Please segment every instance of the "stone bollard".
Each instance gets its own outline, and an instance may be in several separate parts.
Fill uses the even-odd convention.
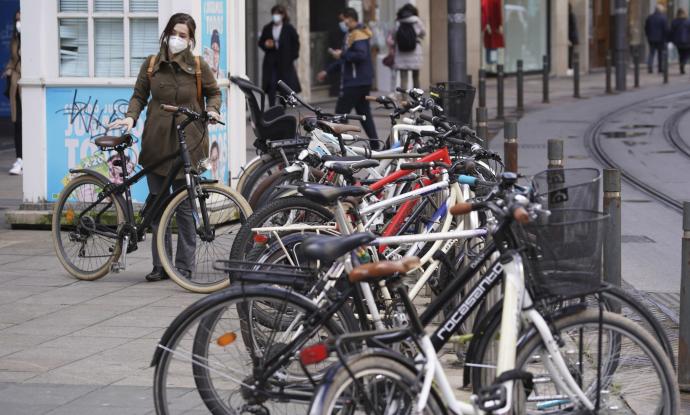
[[[607,229],[604,242],[603,257],[604,280],[609,283],[617,287],[621,287],[621,178],[620,171],[616,169],[604,169],[603,180],[603,212],[609,215],[609,225]]]
[[[548,169],[564,168],[564,145],[563,140],[557,139],[549,139],[547,142]]]
[[[483,140],[481,144],[485,149],[488,148],[488,113],[487,108],[483,107],[476,107],[476,131],[478,136]]]
[[[681,391],[688,393],[690,390],[690,202],[686,201],[683,206],[683,230],[681,260],[681,281],[680,304],[679,343],[678,352],[678,383]]]
[[[517,62],[516,87],[517,85],[517,111],[520,112],[524,111],[524,79],[523,64],[523,60],[519,59]]]
[[[573,68],[573,96],[576,98],[580,98],[580,69],[579,54],[576,50],[573,54],[572,62]]]
[[[504,119],[504,68],[502,64],[498,64],[497,67],[497,119]]]
[[[549,103],[549,61],[547,55],[543,55],[543,59],[542,82],[542,103]]]
[[[518,129],[517,120],[513,119],[506,119],[504,123],[504,149],[505,171],[517,173],[518,167],[518,145],[517,141],[518,135]]]

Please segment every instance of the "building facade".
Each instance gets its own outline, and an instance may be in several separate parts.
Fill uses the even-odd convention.
[[[219,147],[215,168],[207,173],[224,182],[245,163],[245,98],[238,89],[229,84],[227,73],[244,74],[244,1],[210,0],[21,0],[22,24],[22,87],[24,138],[24,202],[31,203],[54,201],[69,177],[69,168],[88,166],[101,171],[107,176],[109,172],[108,155],[99,151],[93,143],[94,138],[107,133],[106,125],[114,119],[124,117],[136,78],[143,63],[159,51],[159,38],[170,16],[178,12],[187,12],[197,21],[195,54],[203,57],[215,71],[223,96],[222,118],[226,121],[226,126],[217,125],[209,127],[209,145]],[[142,202],[148,193],[144,182],[134,187],[134,199]],[[128,154],[131,166],[137,165],[139,147],[137,143]],[[145,115],[143,113],[133,131],[134,137],[141,137]]]

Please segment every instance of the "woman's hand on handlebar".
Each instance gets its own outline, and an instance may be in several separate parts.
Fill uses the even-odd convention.
[[[327,73],[324,69],[317,74],[317,79],[319,82],[323,82],[326,80],[327,76]]]
[[[130,132],[134,125],[134,119],[130,117],[126,117],[126,118],[116,120],[107,125],[108,130],[109,129],[123,129],[127,130],[124,132]]]
[[[220,114],[214,111],[209,111],[207,112],[208,118],[208,120],[210,124],[215,124],[222,120],[221,119]]]

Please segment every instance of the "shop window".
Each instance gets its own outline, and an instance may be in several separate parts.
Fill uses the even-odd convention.
[[[57,0],[59,5],[58,21],[59,31],[59,76],[64,77],[136,77],[140,67],[147,57],[158,52],[158,0]]]

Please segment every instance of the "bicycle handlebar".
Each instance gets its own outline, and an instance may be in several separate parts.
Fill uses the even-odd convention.
[[[213,120],[213,122],[223,125],[225,125],[225,123],[219,120],[213,119],[209,117],[208,112],[204,111],[200,114],[186,107],[182,106],[177,106],[166,104],[161,104],[160,109],[167,112],[178,113],[186,115],[189,119],[199,119],[205,121],[209,121]]]

